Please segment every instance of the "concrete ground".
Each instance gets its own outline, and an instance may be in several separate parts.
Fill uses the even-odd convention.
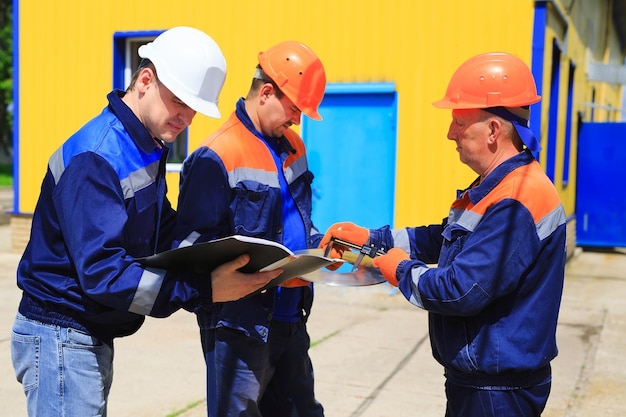
[[[316,299],[309,326],[312,342],[311,354],[316,374],[316,394],[325,408],[327,417],[443,417],[445,408],[442,369],[432,358],[428,338],[426,313],[413,307],[387,284],[359,288],[335,287],[317,284]],[[558,330],[559,356],[553,363],[554,378],[552,392],[544,417],[623,416],[626,412],[626,360],[622,354],[626,349],[626,251],[586,252],[578,250],[567,266],[566,281]],[[205,417],[205,371],[194,315],[181,311],[168,319],[149,319],[136,335],[116,340],[115,379],[110,397],[109,415],[113,417]],[[3,417],[26,417],[24,396],[21,387],[15,380],[10,360],[10,331],[20,294],[15,284],[15,269],[20,255],[10,252],[9,226],[0,224],[0,408]]]

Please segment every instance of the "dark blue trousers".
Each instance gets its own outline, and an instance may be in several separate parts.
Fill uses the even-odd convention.
[[[314,377],[312,364],[308,352],[310,344],[310,339],[303,320],[295,323],[275,321],[271,323],[270,338],[270,360],[271,366],[269,382],[259,404],[263,417],[324,417],[324,412],[322,405],[315,399],[314,390]]]
[[[478,388],[458,385],[446,379],[445,389],[447,400],[446,417],[539,417],[545,408],[551,388],[551,377],[538,384],[527,388],[507,389]]]
[[[310,340],[304,321],[293,323],[274,321],[271,324],[267,343],[245,335],[242,331],[225,327],[214,327],[209,324],[209,319],[201,313],[197,315],[207,370],[207,409],[209,417],[323,417],[323,407],[315,400],[313,382],[313,370],[308,352]]]

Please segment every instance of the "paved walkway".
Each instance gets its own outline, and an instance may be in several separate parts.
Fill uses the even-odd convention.
[[[426,313],[413,307],[387,285],[382,284],[370,287],[350,288],[317,285],[315,303],[309,326],[312,342],[311,354],[316,372],[316,392],[329,417],[443,417],[445,407],[442,370],[432,357],[428,340]],[[623,354],[626,348],[626,252],[596,253],[579,251],[568,263],[566,282],[558,331],[560,355],[553,363],[554,377],[552,393],[544,417],[622,416],[626,414],[626,360]],[[181,311],[168,319],[149,319],[136,335],[116,340],[115,380],[110,398],[109,415],[113,417],[205,417],[204,386],[204,367],[194,315]],[[0,226],[0,376],[0,408],[3,417],[26,417],[24,396],[11,368],[9,342],[11,326],[20,294],[15,285],[15,269],[20,255],[9,253],[9,226]]]
[[[0,186],[0,224],[8,224],[10,221],[10,216],[9,212],[13,212],[13,191],[12,187]]]

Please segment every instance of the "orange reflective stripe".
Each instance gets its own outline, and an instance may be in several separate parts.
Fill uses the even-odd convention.
[[[488,207],[504,199],[510,198],[520,202],[529,210],[535,222],[536,223],[560,205],[560,199],[553,186],[537,162],[533,161],[532,163],[520,167],[516,169],[509,174],[482,200],[471,210],[484,214]]]
[[[246,128],[233,113],[225,124],[217,131],[203,142],[201,146],[209,147],[219,156],[227,171],[230,185],[235,185],[243,180],[251,180],[279,188],[278,173],[272,154],[266,143],[257,137]],[[297,133],[291,130],[286,130],[285,136],[296,153],[289,153],[283,164],[283,170],[287,183],[291,184],[294,180],[308,170],[304,143]]]
[[[490,207],[506,199],[512,199],[518,201],[528,209],[536,224],[553,212],[561,205],[560,199],[550,180],[546,177],[539,164],[535,160],[531,163],[517,168],[503,178],[499,184],[475,205],[469,200],[467,193],[453,203],[451,210],[455,219],[463,217],[473,217],[473,223],[478,222]],[[463,213],[467,210],[471,213]],[[537,198],[538,194],[542,198]]]
[[[219,155],[223,162],[227,171],[230,172],[238,168],[247,168],[257,170],[261,170],[278,173],[270,151],[264,143],[247,129],[238,119],[233,112],[228,121],[217,131],[201,144],[212,149]]]

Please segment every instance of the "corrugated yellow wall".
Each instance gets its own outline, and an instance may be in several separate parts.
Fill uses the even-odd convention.
[[[533,13],[533,0],[407,0],[390,2],[382,0],[340,1],[336,0],[298,1],[267,0],[262,2],[249,0],[213,2],[193,0],[139,2],[123,0],[91,1],[77,0],[19,0],[20,54],[20,212],[32,212],[49,155],[73,132],[102,109],[112,85],[112,36],[115,31],[155,30],[180,25],[195,26],[209,33],[220,45],[227,59],[228,75],[220,103],[223,118],[227,117],[238,98],[247,92],[259,52],[280,41],[294,39],[308,44],[324,61],[328,82],[396,82],[398,94],[398,148],[396,196],[396,226],[439,221],[446,215],[455,190],[468,185],[476,175],[459,162],[454,146],[446,137],[450,116],[448,111],[432,108],[431,102],[441,97],[454,70],[467,58],[481,52],[499,50],[515,53],[530,65]],[[194,147],[221,123],[198,114],[190,130],[190,149]],[[170,198],[176,202],[176,176],[170,179]],[[366,183],[362,192],[368,192]]]

